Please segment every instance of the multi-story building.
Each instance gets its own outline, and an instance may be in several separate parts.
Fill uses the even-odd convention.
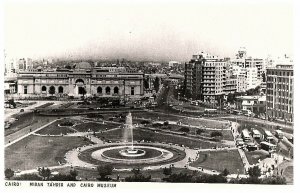
[[[265,113],[266,111],[266,97],[264,96],[239,96],[241,97],[237,97],[236,101],[236,105],[237,109],[242,110],[249,110],[254,113],[256,114]]]
[[[237,92],[245,92],[247,90],[247,86],[246,75],[241,73],[235,76],[237,76]]]
[[[219,57],[209,55],[202,53],[197,55],[193,55],[193,57],[191,61],[185,65],[185,84],[186,92],[190,93],[193,99],[199,99],[205,102],[216,103],[220,96],[225,94],[224,90],[226,81],[226,77],[227,61],[217,58]]]
[[[237,92],[237,83],[238,85],[237,80],[238,82],[237,77],[238,76],[229,76],[231,77],[227,77],[226,79],[224,91],[227,96],[229,93],[233,93]]]
[[[266,68],[265,61],[262,59],[247,57],[247,54],[245,48],[243,48],[238,51],[237,58],[231,60],[231,67],[234,75],[245,74],[247,85],[246,90],[253,88],[254,88],[259,85],[263,82],[266,70]]]
[[[267,74],[266,72],[267,80],[266,90],[267,110],[267,117],[272,118],[280,119],[288,121],[293,121],[293,83],[294,85],[293,78],[293,65],[287,65],[279,64],[275,67],[267,68]]]
[[[257,70],[257,80],[260,85],[263,81],[263,73],[264,75],[266,71],[265,62],[263,59],[253,58],[250,57],[245,59],[245,67],[248,68],[256,68]]]
[[[66,95],[77,97],[84,95],[89,96],[93,95],[107,97],[120,97],[122,96],[128,98],[142,96],[144,92],[143,86],[144,74],[142,73],[130,73],[125,71],[125,69],[121,68],[92,67],[88,62],[81,62],[76,65],[75,69],[71,70],[67,69],[54,70],[50,71],[32,70],[20,71],[17,76],[18,88],[18,94],[21,96],[29,96],[33,95],[46,96],[57,95],[61,96]]]

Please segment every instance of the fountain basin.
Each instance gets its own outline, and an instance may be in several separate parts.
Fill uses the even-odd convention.
[[[135,149],[127,148],[129,149],[124,149],[118,152],[123,156],[128,157],[137,157],[144,156],[146,153],[146,151],[141,149]]]

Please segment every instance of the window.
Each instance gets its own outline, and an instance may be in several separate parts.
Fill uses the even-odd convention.
[[[107,95],[109,95],[111,90],[110,87],[106,87],[106,89],[105,90]]]
[[[58,89],[58,93],[63,93],[63,87],[61,85]]]
[[[27,92],[27,86],[24,86],[24,94],[27,94],[28,90]]]
[[[134,91],[134,87],[131,87],[131,95],[134,95],[136,93]]]
[[[45,92],[47,90],[46,86],[42,86],[42,92]]]
[[[119,93],[119,89],[120,88],[116,87],[114,89],[114,94],[118,94]]]
[[[102,87],[99,86],[97,89],[97,93],[100,94],[102,94]]]

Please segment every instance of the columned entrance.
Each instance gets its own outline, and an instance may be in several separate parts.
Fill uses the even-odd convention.
[[[84,96],[86,94],[86,90],[84,82],[82,79],[77,79],[75,82],[75,87],[74,92],[75,96],[81,96],[79,95]]]

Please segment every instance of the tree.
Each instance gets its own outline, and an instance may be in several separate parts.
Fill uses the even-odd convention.
[[[55,95],[55,87],[53,86],[52,85],[49,89],[49,94],[53,95],[54,93]]]
[[[229,172],[226,167],[221,174],[223,176],[225,176],[229,175]]]
[[[211,137],[220,137],[224,135],[219,131],[214,131],[212,132],[211,133]]]
[[[190,175],[186,173],[181,173],[181,172],[178,174],[172,174],[168,177],[163,179],[164,181],[169,182],[173,182],[177,183],[175,182],[186,183],[193,182],[193,175]]]
[[[261,169],[257,166],[253,166],[255,167],[251,167],[248,169],[248,173],[251,178],[256,178],[260,177],[261,173]]]
[[[156,77],[153,84],[155,91],[158,92],[159,90],[160,84],[159,83],[159,79],[160,78]]]
[[[78,174],[78,171],[76,169],[72,169],[71,171],[70,169],[70,175],[75,181]]]
[[[49,168],[47,168],[41,167],[43,168],[39,168],[39,174],[42,178],[43,176],[43,180],[48,180],[50,178],[51,172]]]
[[[168,176],[172,174],[172,169],[170,166],[169,168],[165,167],[163,170],[163,174],[167,176]]]
[[[8,168],[5,170],[5,176],[8,180],[9,179],[14,176],[14,171],[12,169]]]
[[[134,173],[134,175],[137,175],[141,173],[139,168],[134,168],[130,171]]]
[[[112,174],[113,169],[112,165],[108,164],[107,165],[99,166],[97,168],[98,173],[100,176],[100,180],[104,180],[106,181],[110,179],[108,178],[107,177],[107,176]]]
[[[72,69],[71,65],[66,65],[65,68],[68,69]]]
[[[12,106],[14,107],[12,108],[16,108],[16,102],[15,104],[14,99],[9,99],[11,100],[8,100],[9,105]]]
[[[151,175],[147,176],[144,176],[141,172],[139,168],[133,168],[131,171],[135,174],[132,176],[126,177],[125,180],[127,182],[149,182],[151,179]]]

